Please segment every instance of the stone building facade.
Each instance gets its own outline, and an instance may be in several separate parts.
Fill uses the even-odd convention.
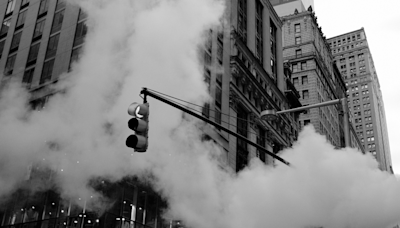
[[[302,105],[309,105],[342,98],[346,96],[346,89],[345,84],[335,64],[329,46],[311,6],[307,11],[301,12],[294,11],[292,14],[282,17],[283,25],[283,59],[290,62],[292,71],[292,82],[301,95],[301,100]],[[301,126],[312,123],[317,131],[325,136],[335,147],[341,147],[345,146],[342,109],[341,105],[332,105],[319,108],[312,109],[300,115],[300,122]],[[363,152],[363,147],[354,135],[354,130],[351,128],[351,146],[358,148]]]

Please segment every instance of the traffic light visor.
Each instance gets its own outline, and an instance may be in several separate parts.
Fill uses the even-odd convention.
[[[147,129],[148,125],[149,124],[145,121],[141,119],[133,118],[129,120],[128,123],[129,128],[135,131],[142,132],[143,132]]]
[[[128,109],[128,114],[133,116],[137,118],[141,118],[145,117],[148,113],[149,108],[148,103],[143,104],[139,104],[135,102],[130,105]]]
[[[130,135],[126,140],[126,146],[131,148],[135,149],[136,152],[145,152],[147,148],[147,138],[143,136],[139,135]]]

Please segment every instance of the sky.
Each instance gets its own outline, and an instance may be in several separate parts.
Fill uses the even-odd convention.
[[[398,12],[400,5],[400,0],[385,0],[381,1],[365,0],[314,0],[314,9],[320,25],[324,34],[328,38],[364,28],[372,55],[379,80],[384,102],[389,135],[390,146],[393,169],[396,174],[400,174],[400,141],[398,138],[400,126],[400,118],[398,118],[400,111],[399,103],[400,93],[398,85],[400,79],[397,75],[398,71],[397,65],[399,60],[400,46],[395,43],[400,35],[400,15]]]

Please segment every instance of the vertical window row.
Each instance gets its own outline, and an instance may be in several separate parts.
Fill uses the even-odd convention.
[[[78,21],[76,29],[75,34],[73,45],[73,49],[71,55],[69,67],[69,71],[70,70],[73,63],[77,61],[80,57],[82,52],[82,48],[81,46],[84,42],[85,37],[87,33],[87,29],[86,22],[87,15],[84,11],[80,10],[79,12]]]
[[[207,86],[208,90],[208,92],[210,92],[211,84],[210,86],[211,78],[211,71],[207,68],[205,66],[204,71],[204,81]],[[210,117],[210,103],[205,103],[202,109],[202,115],[208,118]]]
[[[258,0],[256,2],[256,38],[255,36],[256,42],[256,56],[259,60],[262,65],[263,65],[263,7],[262,3]]]
[[[84,40],[85,37],[87,33],[87,29],[86,22],[85,20],[87,16],[86,15],[82,10],[80,10],[78,19],[78,23],[76,29],[74,40],[73,47],[83,44]]]
[[[236,170],[237,172],[241,170],[247,166],[248,162],[248,146],[246,141],[242,140],[239,138],[237,138],[237,144],[236,165]],[[237,107],[238,110],[237,113],[237,133],[247,138],[248,134],[248,121],[247,123],[248,116],[247,112],[240,106]]]
[[[273,76],[275,80],[277,76],[277,63],[276,65],[277,55],[276,46],[277,46],[276,42],[277,38],[277,28],[273,22],[274,21],[270,20],[270,39],[271,57],[270,63],[271,67],[271,71],[272,75]]]
[[[238,32],[240,36],[241,36],[244,43],[247,44],[247,0],[238,0]]]

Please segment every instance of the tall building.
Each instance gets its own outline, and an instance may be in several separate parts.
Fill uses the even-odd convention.
[[[217,31],[205,51],[206,73],[206,81],[210,81],[210,93],[215,96],[214,103],[206,107],[216,111],[214,118],[217,122],[221,120],[219,110],[230,115],[222,117],[222,124],[234,131],[264,147],[271,153],[278,153],[281,149],[291,146],[298,133],[297,113],[292,113],[281,115],[278,121],[267,121],[259,118],[262,111],[268,109],[283,110],[301,106],[298,99],[299,95],[290,80],[290,69],[284,66],[282,55],[282,23],[269,1],[253,0],[233,0],[227,2],[227,11],[229,16],[226,20],[222,34]],[[244,141],[222,133],[210,137],[216,139],[226,149],[226,163],[237,171],[244,168],[252,157],[258,157],[266,163],[272,164],[274,160]],[[223,76],[218,72],[224,72]]]
[[[371,52],[369,48],[365,31],[362,27],[361,29],[333,37],[328,40],[331,49],[338,68],[340,69],[342,76],[346,83],[348,100],[353,119],[352,120],[354,128],[356,129],[357,135],[362,143],[365,150],[373,154],[379,163],[380,169],[392,172],[392,168],[388,133],[386,121],[384,104],[377,74],[374,64]]]
[[[280,17],[292,14],[296,9],[297,11],[298,12],[302,12],[306,11],[307,8],[311,6],[314,10],[315,9],[314,4],[314,0],[270,0],[271,3],[274,7],[274,9]]]
[[[346,96],[346,87],[332,56],[328,43],[319,25],[316,17],[310,6],[307,11],[302,12],[294,11],[289,15],[282,17],[283,27],[283,56],[284,60],[289,61],[292,69],[292,81],[296,88],[301,94],[301,100],[302,105],[309,105],[342,98]],[[344,137],[343,111],[341,105],[332,105],[319,108],[312,109],[300,115],[300,122],[302,126],[309,124],[313,124],[317,132],[326,136],[329,141],[336,147],[341,147],[345,146]],[[352,146],[363,150],[361,144],[352,130],[351,145]]]

